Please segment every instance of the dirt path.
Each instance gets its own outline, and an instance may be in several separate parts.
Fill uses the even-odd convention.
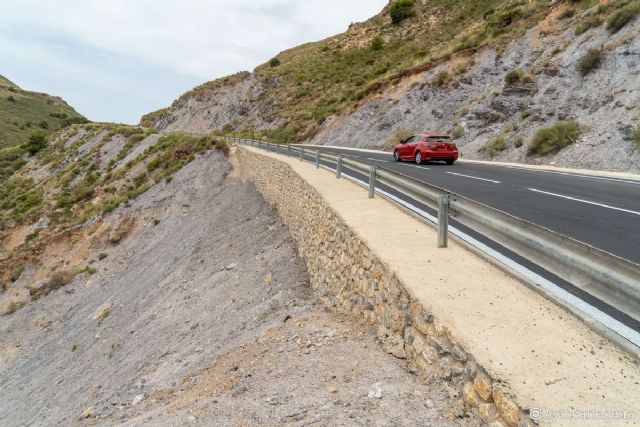
[[[133,215],[136,219],[132,232],[117,245],[95,248],[108,256],[96,264],[98,272],[90,277],[78,276],[74,282],[0,320],[3,351],[16,352],[16,359],[0,373],[0,425],[232,425],[479,425],[477,414],[468,413],[456,392],[445,384],[425,384],[405,369],[404,362],[379,350],[368,331],[350,320],[322,310],[312,296],[304,267],[282,222],[250,184],[230,176],[230,163],[217,151],[200,158],[177,173],[171,183],[162,183],[114,215]]]

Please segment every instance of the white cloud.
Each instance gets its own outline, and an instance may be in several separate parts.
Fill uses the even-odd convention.
[[[366,19],[379,11],[386,1],[312,0],[308,1],[280,0],[237,0],[233,1],[213,0],[187,0],[179,1],[157,0],[67,0],[54,2],[37,0],[4,0],[10,3],[2,8],[13,11],[0,20],[19,26],[34,26],[71,39],[97,49],[139,59],[199,78],[206,78],[243,69],[251,69],[274,54],[297,44],[322,38],[344,30],[350,21]]]
[[[2,10],[10,12],[0,15],[0,73],[27,87],[63,96],[81,111],[92,111],[96,120],[110,119],[133,122],[142,114],[169,103],[190,85],[243,70],[250,70],[281,51],[303,43],[324,38],[345,30],[350,22],[367,19],[380,11],[388,0],[180,0],[61,0],[55,1],[29,0],[2,0]],[[93,82],[93,91],[113,109],[102,114],[98,105],[86,105],[88,97],[82,88],[89,82]],[[118,111],[115,97],[121,97],[124,92],[147,100],[123,105]],[[151,72],[154,78],[145,78]],[[9,71],[22,75],[10,75]]]

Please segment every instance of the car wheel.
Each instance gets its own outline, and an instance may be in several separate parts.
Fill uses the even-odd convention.
[[[453,165],[455,161],[455,159],[447,159],[446,162],[447,165]]]
[[[418,151],[417,153],[416,151],[415,160],[416,164],[422,164],[422,156],[420,151]]]
[[[400,158],[398,150],[394,150],[393,156],[395,161],[400,161]]]

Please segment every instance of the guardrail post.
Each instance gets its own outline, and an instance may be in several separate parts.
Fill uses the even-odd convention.
[[[279,154],[280,154],[280,144],[276,144],[276,153]]]
[[[303,161],[303,156],[304,150],[305,149],[301,148],[300,149],[299,157],[300,161]]]
[[[286,149],[286,155],[290,157],[290,144],[287,144]]]
[[[317,169],[319,169],[320,163],[320,154],[319,150],[317,150],[315,156],[315,164]]]
[[[446,248],[448,244],[448,221],[449,199],[448,195],[442,195],[438,197],[438,238],[437,236],[438,244],[438,248]]]
[[[369,176],[369,195],[368,193],[369,198],[374,198],[375,192],[375,188],[376,172],[377,166],[374,165],[370,167]]]
[[[336,178],[339,179],[341,178],[342,158],[342,155],[339,155],[337,160],[336,169]]]

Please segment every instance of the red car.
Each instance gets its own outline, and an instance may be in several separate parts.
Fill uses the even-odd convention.
[[[418,164],[428,161],[434,160],[445,161],[448,165],[452,165],[458,158],[459,154],[457,147],[450,136],[446,135],[421,133],[412,136],[401,142],[395,147],[393,155],[396,161],[407,160],[414,161]]]

